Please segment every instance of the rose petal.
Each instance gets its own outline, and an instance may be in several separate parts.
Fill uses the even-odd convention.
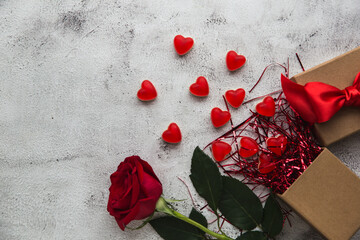
[[[126,226],[126,224],[125,226],[122,220],[122,218],[118,217],[120,218],[116,217],[115,218],[115,219],[118,225],[122,231],[124,231]]]
[[[151,198],[146,198],[148,199],[143,199],[138,202],[137,203],[132,209],[124,211],[115,211],[113,217],[114,215],[116,219],[117,217],[118,224],[121,223],[127,225],[131,220],[129,221],[130,217],[133,220],[140,220],[146,218],[152,214],[155,210],[156,202]]]
[[[144,170],[140,162],[138,160],[136,163],[137,172],[140,184],[141,183],[143,182],[143,176]]]
[[[140,186],[137,175],[135,174],[131,177],[133,178],[132,185],[131,199],[130,204],[130,208],[134,207],[134,206],[138,200],[139,198],[140,190]]]
[[[129,193],[129,190],[131,190],[131,185],[128,184],[129,181],[128,180],[124,180],[125,183],[121,185],[118,185],[112,184],[109,189],[110,193],[114,199],[121,199]]]
[[[139,206],[139,210],[135,218],[136,220],[140,220],[146,218],[152,214],[155,210],[157,199],[156,200],[153,198],[149,198],[145,199],[142,199],[138,202]]]
[[[131,194],[127,194],[123,198],[119,199],[113,198],[113,202],[112,200],[111,205],[114,209],[122,210],[129,209],[131,207],[130,204],[131,198]],[[129,190],[129,193],[132,191],[130,190]]]
[[[112,183],[116,184],[117,182],[117,181],[121,180],[123,176],[124,176],[128,173],[132,171],[132,167],[131,164],[123,162],[119,165],[119,166],[117,171],[113,173],[110,177]]]
[[[152,168],[147,162],[140,159],[139,160],[139,161],[141,164],[144,170],[144,172],[148,173],[150,175],[159,182],[160,182],[160,181],[154,172]]]
[[[124,230],[126,225],[128,225],[131,221],[135,219],[135,218],[139,212],[139,208],[140,208],[139,204],[136,204],[128,213],[128,214],[123,217],[119,218],[115,218],[119,226],[122,230]]]
[[[146,173],[144,173],[144,180],[141,186],[141,192],[142,198],[146,198],[150,197],[156,199],[156,202],[162,193],[162,186],[160,182],[159,182],[150,175]]]

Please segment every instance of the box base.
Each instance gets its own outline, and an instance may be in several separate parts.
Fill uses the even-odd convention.
[[[360,227],[360,179],[326,148],[322,152],[298,179],[291,185],[289,189],[279,196],[284,201],[289,205],[300,215],[324,236],[331,240],[350,239],[357,231]]]

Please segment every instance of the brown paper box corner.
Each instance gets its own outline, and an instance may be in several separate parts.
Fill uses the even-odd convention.
[[[283,200],[324,236],[328,239],[335,240],[350,239],[353,234],[360,228],[360,179],[326,148],[322,152],[306,170],[283,194],[278,196]]]
[[[309,82],[321,82],[329,84],[343,90],[347,87],[352,85],[356,76],[360,71],[360,47],[357,48],[333,59],[292,77],[291,79],[296,82],[303,85]],[[314,131],[322,145],[327,146],[360,130],[360,109],[353,107],[345,107],[338,112],[327,122],[314,125]]]

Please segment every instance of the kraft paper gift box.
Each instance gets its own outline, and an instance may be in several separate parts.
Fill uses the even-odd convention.
[[[360,229],[360,179],[326,148],[322,152],[305,171],[283,194],[278,196],[289,205],[301,216],[324,236],[328,239],[335,240],[349,239]],[[360,71],[360,47],[299,74],[290,79],[299,84],[303,85],[309,82],[323,82],[342,89],[352,85],[356,76]],[[322,146],[327,146],[348,136],[360,130],[360,108],[352,107],[343,107],[340,111],[335,114],[329,121],[318,124],[314,124],[314,132]]]

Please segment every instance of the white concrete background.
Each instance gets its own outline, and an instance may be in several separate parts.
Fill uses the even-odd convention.
[[[240,87],[249,90],[267,64],[276,61],[283,63],[290,57],[290,72],[292,76],[301,70],[295,58],[295,52],[299,52],[306,69],[359,46],[360,39],[360,4],[359,0],[329,1],[249,1],[205,1],[185,0],[181,1],[81,0],[0,0],[0,226],[0,239],[160,239],[149,225],[138,231],[121,231],[114,220],[106,211],[110,175],[126,156],[137,154],[150,163],[163,183],[165,196],[179,199],[188,198],[177,206],[180,212],[189,213],[191,205],[185,186],[175,177],[180,176],[191,185],[188,177],[192,152],[196,145],[203,146],[228,129],[228,125],[217,130],[212,127],[209,116],[211,108],[218,106],[224,108],[221,96],[226,90]],[[360,135],[358,134],[330,147],[332,151],[360,176]],[[290,227],[287,223],[279,239],[322,239],[319,235],[295,214]],[[247,99],[280,89],[279,76],[281,69],[276,68],[269,71],[260,85]],[[173,37],[177,34],[194,37],[195,46],[185,57],[177,57],[172,45]],[[140,102],[135,95],[143,79],[150,79],[158,90],[158,98],[150,103]],[[208,98],[199,99],[189,94],[188,87],[200,75],[207,77],[211,89]],[[183,141],[177,145],[165,144],[160,137],[171,121],[177,122],[183,132]],[[241,70],[231,73],[225,67],[225,56],[228,50],[234,50],[246,56],[248,61]],[[254,103],[232,112],[234,121],[238,123],[249,115],[248,110],[254,107]],[[202,200],[195,194],[197,204],[202,205]],[[228,234],[234,236],[235,232],[229,229]],[[359,233],[352,239],[360,239]]]

